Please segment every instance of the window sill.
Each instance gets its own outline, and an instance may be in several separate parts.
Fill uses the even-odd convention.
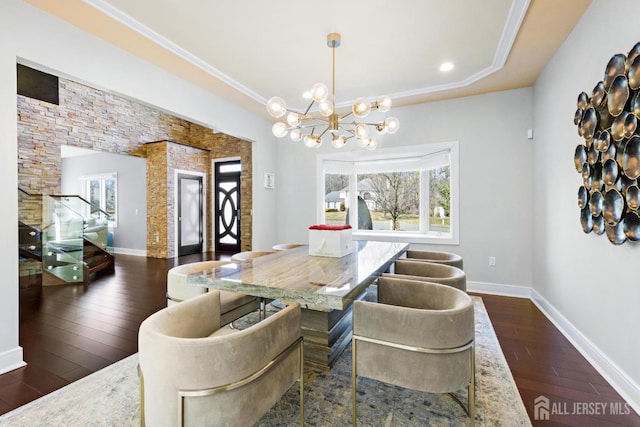
[[[412,233],[399,233],[376,231],[357,231],[353,230],[352,236],[354,240],[364,240],[387,241],[410,243],[430,244],[447,245],[459,245],[458,239],[450,236],[441,236]]]

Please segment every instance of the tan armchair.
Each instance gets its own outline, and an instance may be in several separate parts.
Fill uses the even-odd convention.
[[[473,426],[475,416],[474,393],[475,378],[474,371],[474,338],[475,334],[473,302],[467,294],[452,287],[427,282],[407,280],[390,277],[381,277],[378,281],[378,303],[359,301],[354,302],[353,319],[352,358],[352,408],[353,426],[357,425],[357,404],[356,383],[358,375],[410,389],[433,393],[449,393],[467,411]],[[467,409],[452,393],[467,387],[468,391]]]
[[[408,250],[406,254],[407,259],[414,260],[419,260],[434,263],[449,265],[463,270],[463,260],[461,256],[453,253],[433,251]]]
[[[438,264],[422,261],[407,259],[400,259],[395,262],[393,277],[402,278],[412,280],[419,280],[451,286],[466,292],[467,288],[466,283],[466,275],[461,269],[443,264]],[[392,274],[386,273],[382,276],[389,276]]]
[[[157,427],[168,426],[249,426],[254,424],[277,402],[296,380],[300,380],[300,405],[301,425],[304,418],[303,371],[303,355],[299,305],[295,304],[244,330],[220,329],[220,293],[215,289],[208,293],[168,307],[152,315],[141,324],[139,332],[139,367],[141,386],[141,424]]]
[[[204,261],[180,265],[169,270],[167,278],[167,306],[207,293],[208,289],[206,288],[187,283],[187,277],[189,274],[200,273],[220,266],[229,263],[226,261]],[[260,300],[256,297],[229,291],[220,291],[221,324],[225,325],[251,312],[261,308]],[[260,315],[264,318],[264,312]]]

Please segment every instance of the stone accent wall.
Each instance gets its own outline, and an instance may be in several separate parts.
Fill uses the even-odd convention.
[[[167,217],[168,213],[166,202],[168,200],[167,185],[167,175],[168,171],[167,158],[167,144],[150,144],[146,147],[147,159],[147,256],[158,258],[168,258],[168,231],[169,225]],[[155,183],[150,186],[149,183]]]
[[[59,194],[61,187],[61,169],[60,146],[64,144],[106,152],[147,157],[147,173],[153,188],[164,186],[166,197],[147,199],[148,223],[147,251],[150,257],[172,257],[173,205],[168,203],[170,183],[166,180],[160,182],[158,174],[168,177],[169,157],[174,164],[187,166],[173,166],[186,170],[194,164],[208,172],[207,188],[211,185],[210,174],[211,159],[221,156],[241,156],[244,167],[248,168],[248,191],[243,184],[243,212],[249,215],[251,208],[250,172],[251,166],[251,143],[221,134],[217,134],[212,130],[128,99],[62,78],[59,78],[60,106],[17,95],[18,118],[18,182],[20,187],[33,194]],[[173,141],[177,143],[209,150],[212,155],[195,160],[183,150],[167,153],[154,152],[149,157],[146,143],[154,141]],[[38,198],[19,201],[20,219],[30,225],[39,227],[42,220],[42,206]],[[243,222],[243,249],[247,241],[250,248],[251,231],[244,232],[245,225],[251,227],[251,221]],[[211,218],[208,218],[208,247],[211,248]],[[211,147],[220,142],[225,148],[215,149]],[[211,208],[212,198],[207,195],[207,206]],[[201,165],[209,163],[206,169]],[[179,158],[185,153],[186,159]]]

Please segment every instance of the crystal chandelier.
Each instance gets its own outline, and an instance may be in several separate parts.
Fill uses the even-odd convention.
[[[330,99],[328,88],[324,83],[315,83],[310,91],[302,96],[312,101],[303,113],[288,109],[283,99],[279,97],[272,97],[267,104],[267,111],[273,117],[286,120],[277,122],[273,126],[272,131],[275,136],[281,138],[288,134],[293,141],[303,141],[307,147],[316,148],[322,146],[322,139],[328,132],[331,137],[331,143],[336,148],[342,148],[350,138],[356,137],[361,146],[371,150],[376,148],[377,142],[369,133],[371,127],[381,134],[394,134],[399,129],[399,120],[393,116],[377,123],[358,122],[355,118],[364,118],[374,109],[386,113],[391,107],[391,99],[387,96],[382,96],[372,103],[364,98],[357,98],[352,106],[351,111],[341,116],[335,110],[335,49],[340,46],[341,38],[340,33],[329,33],[327,37],[327,44],[332,50],[332,90]],[[314,103],[318,104],[318,115],[312,116],[309,112]],[[348,117],[355,116],[353,120]]]

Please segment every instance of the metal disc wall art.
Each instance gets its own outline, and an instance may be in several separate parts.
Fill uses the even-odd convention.
[[[640,240],[640,217],[637,212],[631,211],[626,213],[624,220],[623,230],[627,239],[632,241],[636,241]]]
[[[636,184],[629,186],[626,190],[626,202],[629,210],[638,211],[640,204],[640,189]],[[580,188],[586,191],[582,185]],[[588,198],[588,194],[583,197]],[[580,195],[580,190],[579,193]]]
[[[574,150],[574,169],[583,177],[578,192],[578,206],[580,210],[580,222],[584,233],[606,234],[610,242],[616,245],[640,240],[640,192],[638,184],[640,180],[640,41],[625,54],[621,53],[613,55],[605,67],[603,79],[595,84],[590,96],[584,91],[578,94],[573,120],[583,141]]]
[[[597,234],[598,235],[602,235],[605,231],[605,222],[603,216],[599,216],[597,217],[593,217],[593,229],[592,227],[593,232]]]

